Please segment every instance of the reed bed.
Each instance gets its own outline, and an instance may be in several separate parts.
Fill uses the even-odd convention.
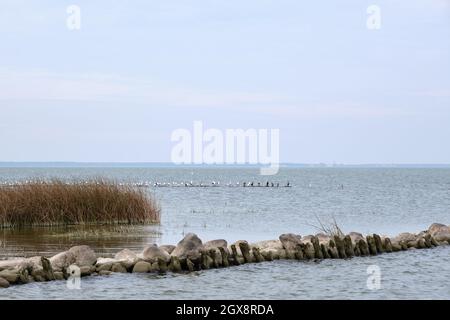
[[[16,228],[28,226],[50,226],[94,224],[98,225],[107,224],[134,224],[157,223],[160,219],[160,209],[156,201],[141,188],[124,185],[115,182],[102,179],[97,179],[90,181],[68,183],[59,180],[41,181],[33,181],[22,184],[17,184],[9,186],[0,186],[0,228]]]

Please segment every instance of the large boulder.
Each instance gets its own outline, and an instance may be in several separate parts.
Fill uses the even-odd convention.
[[[77,246],[71,248],[67,251],[62,252],[54,256],[49,259],[53,270],[58,272],[66,270],[69,266],[73,264],[79,266],[91,266],[95,264],[97,260],[97,257],[95,253],[90,247],[85,245]]]
[[[160,258],[164,260],[162,261],[169,262],[171,257],[165,250],[163,250],[160,248],[155,244],[146,247],[143,251],[142,256],[144,260],[152,262],[157,262],[159,257]]]
[[[418,235],[412,233],[404,232],[405,233],[400,233],[399,235],[392,239],[392,242],[398,243],[403,242],[407,244],[416,242],[418,239]]]
[[[137,254],[132,251],[128,249],[124,249],[115,254],[114,258],[118,260],[136,260],[137,258]]]
[[[210,256],[215,260],[214,262],[216,266],[220,266],[224,263],[223,259],[222,254],[219,248],[221,248],[225,251],[227,256],[229,255],[228,244],[226,240],[222,239],[218,239],[216,240],[212,240],[207,242],[203,244],[203,249],[210,253]],[[215,254],[211,255],[211,253],[212,252]]]
[[[355,232],[351,232],[348,234],[351,240],[353,245],[357,244],[360,240],[364,240],[365,242],[365,238],[361,233]]]
[[[135,253],[132,251],[128,249],[123,249],[123,250],[119,252],[115,255],[115,259],[117,259],[124,267],[125,268],[130,270],[138,261],[142,260],[142,257],[140,257]]]
[[[10,269],[14,269],[26,266],[28,265],[27,259],[25,258],[19,258],[15,259],[5,260],[0,260],[0,271]]]
[[[79,266],[90,266],[94,265],[97,259],[97,255],[95,253],[89,246],[85,245],[80,245],[82,246],[76,246],[69,249],[68,252],[74,255],[75,257],[75,264]]]
[[[331,239],[332,238],[328,235],[324,233],[320,233],[316,234],[316,236],[317,240],[318,238],[319,244],[329,245],[328,244]]]
[[[160,246],[159,247],[159,248],[165,251],[170,254],[171,254],[176,247],[177,246],[171,245],[162,245]]]
[[[443,242],[445,241],[450,242],[450,227],[442,224],[434,223],[428,228],[428,232],[436,241]]]
[[[280,240],[264,240],[266,241],[262,241],[252,244],[251,247],[255,247],[259,248],[259,251],[263,257],[267,260],[268,260],[268,256],[269,256],[274,259],[285,259],[287,255],[282,243]]]
[[[218,240],[213,240],[205,242],[203,246],[204,249],[208,250],[213,249],[217,249],[220,247],[224,248],[224,249],[228,247],[227,241],[223,239],[216,239]]]
[[[75,257],[73,253],[66,251],[65,251],[55,255],[49,259],[53,270],[59,272],[66,270],[69,266],[75,262]]]
[[[39,256],[35,256],[28,259],[27,258],[28,266],[27,264],[27,269],[30,275],[34,278],[42,279],[47,280],[54,280],[55,278],[53,269],[51,265],[51,262],[47,258]]]
[[[172,251],[171,256],[175,256],[181,260],[188,258],[192,260],[200,258],[200,251],[203,247],[201,239],[197,235],[192,233],[188,233],[177,245],[175,249]]]
[[[296,251],[297,247],[302,244],[302,239],[301,235],[291,234],[293,233],[286,233],[288,234],[283,234],[279,236],[279,240],[280,240],[284,249],[290,251]]]

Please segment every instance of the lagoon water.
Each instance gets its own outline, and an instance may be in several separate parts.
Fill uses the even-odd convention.
[[[33,178],[87,179],[98,176],[104,176],[126,183],[149,184],[148,191],[161,203],[162,219],[160,226],[74,228],[14,230],[0,230],[0,258],[41,254],[49,256],[76,244],[88,244],[105,257],[125,247],[139,251],[148,243],[175,244],[188,232],[195,232],[203,241],[222,238],[230,242],[242,239],[251,241],[275,239],[282,233],[292,232],[304,235],[316,233],[317,217],[326,222],[334,217],[345,232],[377,233],[392,236],[404,231],[413,232],[424,230],[433,222],[450,223],[450,169],[388,168],[282,168],[277,176],[260,176],[257,169],[190,168],[0,168],[0,183],[22,181]],[[99,298],[124,299],[128,298],[177,299],[302,299],[306,298],[329,299],[392,299],[450,299],[450,247],[440,247],[428,250],[411,251],[347,260],[328,260],[317,262],[278,261],[186,274],[151,275],[115,274],[108,277],[94,277],[82,278],[82,290],[68,290],[63,281],[15,286],[0,291],[0,298],[94,299]],[[367,267],[377,265],[381,272],[381,289],[371,291],[366,284],[368,278]],[[243,181],[265,184],[269,181],[281,187],[242,187]],[[185,187],[184,182],[203,185],[208,187]],[[171,183],[171,186],[155,187],[154,182]],[[212,186],[212,181],[220,181],[219,186]],[[282,187],[289,181],[291,188]]]

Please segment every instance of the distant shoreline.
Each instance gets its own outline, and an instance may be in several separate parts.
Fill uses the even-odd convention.
[[[0,162],[0,168],[208,168],[260,168],[261,164],[214,164],[210,165],[204,164],[174,164],[170,162]],[[315,164],[289,163],[283,163],[279,165],[282,168],[450,168],[450,164],[367,164],[327,164],[323,163]]]

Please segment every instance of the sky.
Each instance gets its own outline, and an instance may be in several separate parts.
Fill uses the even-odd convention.
[[[181,128],[192,130],[194,121],[202,121],[206,128],[231,129],[280,129],[280,162],[365,164],[370,163],[450,163],[450,0],[335,0],[331,1],[263,0],[169,0],[129,1],[40,1],[0,0],[0,161],[159,162],[171,161],[171,132]],[[70,30],[67,26],[67,9],[71,4],[80,7],[80,29]],[[367,28],[367,7],[375,4],[380,10],[380,29]]]

